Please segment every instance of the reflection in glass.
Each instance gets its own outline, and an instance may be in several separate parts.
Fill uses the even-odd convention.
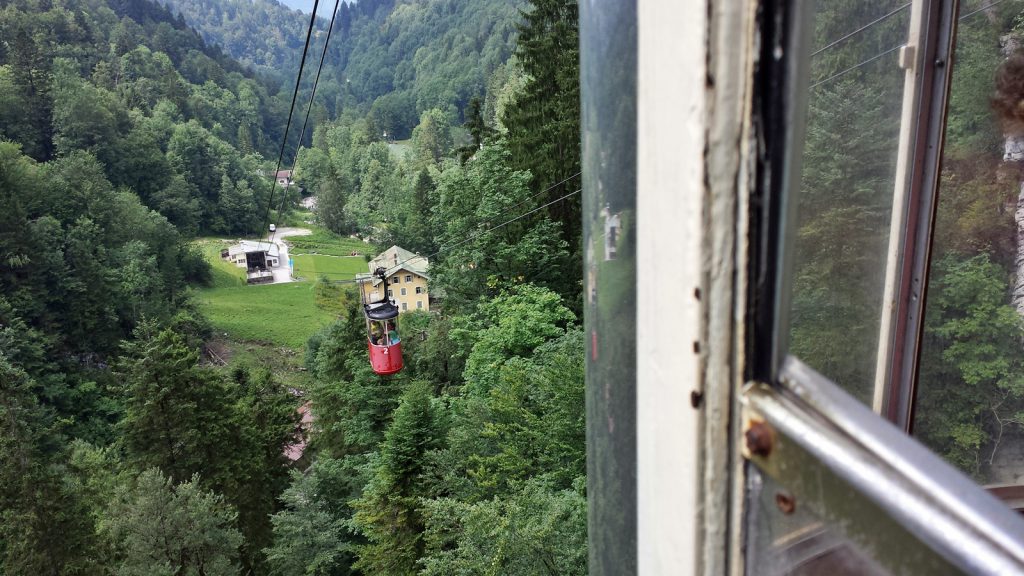
[[[792,507],[788,507],[786,490],[769,477],[762,475],[756,468],[750,467],[750,480],[748,526],[748,573],[752,576],[771,576],[792,575],[871,576],[887,574],[877,563],[804,507],[793,503]]]
[[[965,1],[958,30],[937,214],[929,278],[926,315],[915,410],[914,434],[952,463],[985,484],[1024,484],[1024,332],[1021,319],[1024,312],[1024,197],[1024,53],[1021,49],[1024,36],[1024,2],[985,3]]]
[[[809,104],[801,186],[797,194],[793,289],[791,298],[789,351],[866,402],[870,401],[875,369],[900,126],[904,73],[897,64],[897,51],[906,40],[911,9],[906,1],[858,2],[819,0],[816,5],[814,46],[811,55]]]
[[[585,321],[588,346],[586,360],[587,491],[588,503],[589,573],[598,576],[636,573],[637,550],[636,481],[636,240],[636,93],[637,10],[635,1],[595,3],[580,2],[580,32],[584,198],[584,242],[586,274]]]

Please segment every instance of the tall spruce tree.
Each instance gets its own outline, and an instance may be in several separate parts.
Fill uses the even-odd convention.
[[[439,445],[440,433],[438,419],[432,400],[432,388],[428,382],[413,382],[405,392],[380,450],[375,473],[362,497],[352,504],[356,511],[353,522],[368,539],[370,543],[359,547],[359,559],[355,566],[366,573],[385,574],[412,574],[417,572],[417,561],[424,554],[423,521],[419,508],[419,498],[424,495],[418,485],[418,479],[424,467],[424,454]]]
[[[532,9],[524,13],[525,22],[520,28],[517,55],[528,78],[526,85],[513,104],[506,109],[502,123],[508,127],[508,143],[517,168],[529,170],[533,177],[531,184],[536,193],[580,171],[580,117],[578,8],[576,0],[532,0]],[[581,201],[578,195],[550,206],[552,219],[562,222],[565,239],[575,248],[579,242],[581,230]],[[575,181],[570,181],[551,190],[540,202],[551,200],[574,190]]]
[[[180,335],[168,329],[160,330],[152,323],[144,322],[135,331],[135,341],[125,346],[126,357],[123,362],[126,414],[122,423],[123,439],[129,459],[142,468],[156,467],[176,482],[187,481],[194,473],[201,473],[205,479],[221,477],[231,469],[227,460],[235,434],[227,425],[231,414],[231,399],[221,379],[214,374],[198,366],[198,352],[189,349]]]

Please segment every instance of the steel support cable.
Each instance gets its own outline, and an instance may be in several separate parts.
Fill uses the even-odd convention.
[[[905,44],[901,44],[874,56],[856,65],[843,70],[824,79],[810,85],[809,89],[813,89],[825,83],[829,82],[885,56],[902,48]],[[977,14],[987,10],[1008,0],[993,0],[995,1],[959,17],[958,21],[963,21]]]
[[[829,43],[811,54],[812,58],[833,47],[859,34],[897,14],[909,7],[913,3],[909,2],[900,6],[886,14],[867,24]]]
[[[326,55],[333,30],[340,2],[340,0],[335,0],[335,4],[317,71],[298,140],[296,150],[291,165],[293,169],[297,160],[298,153],[301,147],[311,111]],[[276,234],[277,225],[280,224],[280,215],[287,197],[285,194],[282,194],[282,200],[279,208],[278,219],[275,223],[275,229],[270,235],[268,240],[272,243]]]
[[[469,242],[530,215],[581,192],[582,188],[575,191],[571,192],[499,224],[479,232],[461,241],[451,244],[443,246],[436,251],[426,256],[416,256],[404,260],[391,267],[399,267],[413,260],[422,259],[429,259],[437,255]],[[346,280],[344,281],[335,281],[335,284],[356,283],[356,280]],[[342,275],[348,275],[341,273],[322,273],[321,276]]]
[[[542,205],[527,212],[471,236],[457,243],[444,246],[426,257],[428,259],[441,253],[474,240],[484,235],[514,222],[554,204],[581,192],[582,188],[572,192],[568,193],[556,199]],[[401,264],[420,257],[414,257],[402,262]]]
[[[996,0],[986,5],[981,7],[967,14],[960,16],[959,21],[962,21],[974,15],[987,10],[993,7],[1006,1],[1007,0]]]
[[[503,210],[496,216],[478,223],[478,225],[486,225],[494,222],[498,216],[509,213],[516,208],[520,207],[527,202],[540,196],[576,177],[582,174],[578,172],[556,183],[549,186],[543,190]],[[568,196],[564,196],[539,208],[525,214],[519,217],[527,215],[550,205],[567,197]],[[439,249],[438,251],[426,257],[427,259],[439,253],[444,249]],[[403,264],[414,259],[421,258],[421,255],[414,258],[408,259],[399,264]]]
[[[310,22],[307,30],[307,34],[294,89],[291,103],[277,163],[276,168],[271,179],[271,189],[264,220],[261,230],[257,231],[257,238],[262,237],[263,231],[267,229],[272,204],[277,185],[277,174],[280,169],[287,142],[294,110],[298,95],[303,70],[307,55],[313,29],[315,24],[316,14],[318,8],[319,0],[314,0],[314,4],[310,18]],[[260,246],[263,241],[259,241]]]
[[[490,224],[500,216],[509,213],[530,201],[546,193],[576,177],[581,175],[581,171],[567,177],[560,181],[551,185],[537,193],[532,195],[509,207],[501,211],[498,215],[482,221],[477,226]]]
[[[443,246],[436,251],[424,257],[420,256],[409,258],[393,266],[399,266],[413,260],[422,258],[427,260],[449,249],[459,246],[479,237],[496,229],[504,226],[556,203],[580,192],[582,189],[576,191],[563,196],[491,228],[486,229],[459,242],[451,245]],[[527,201],[540,195],[556,187],[581,173],[578,173],[568,177],[560,182],[552,185],[538,193],[528,198],[513,206],[502,211],[505,214],[509,213],[514,208],[522,205]],[[493,222],[493,219],[484,222],[484,224],[489,224]]]
[[[866,65],[898,50],[905,45],[900,44],[868,59],[856,65],[852,66],[824,79],[810,85],[809,89],[813,89],[825,83],[829,82]]]

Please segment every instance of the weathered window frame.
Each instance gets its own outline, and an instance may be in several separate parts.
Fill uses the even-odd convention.
[[[936,195],[958,1],[913,1],[909,42],[901,49],[901,63],[907,71],[886,284],[886,297],[878,357],[874,409],[895,425],[889,424],[822,375],[788,355],[786,333],[791,262],[794,174],[799,174],[807,71],[805,36],[810,26],[800,18],[814,12],[807,1],[762,4],[783,17],[762,18],[762,78],[756,85],[772,88],[757,99],[765,147],[762,175],[751,212],[753,237],[750,277],[764,281],[751,283],[749,307],[754,323],[748,351],[751,355],[749,381],[741,397],[744,424],[743,453],[748,462],[786,488],[786,505],[804,506],[885,568],[897,573],[944,573],[1003,574],[1024,572],[1024,520],[904,432],[910,430]],[[785,57],[770,58],[781,50]]]

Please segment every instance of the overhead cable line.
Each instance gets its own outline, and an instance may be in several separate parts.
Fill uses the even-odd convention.
[[[421,256],[416,256],[405,260],[393,266],[399,266],[415,259],[423,258],[428,260],[434,256],[454,247],[464,244],[489,232],[515,221],[580,192],[579,190],[561,197],[494,227],[489,228],[458,243],[442,247],[433,253],[425,257]],[[533,199],[549,191],[575,177],[582,173],[578,172],[521,201],[516,204],[501,211],[498,215],[505,214]],[[497,218],[495,217],[478,224],[491,224]]]
[[[987,5],[979,8],[960,17],[958,21],[962,21],[976,14],[987,10],[993,7],[1006,1],[1007,0],[995,0]]]
[[[514,222],[554,204],[581,192],[581,188],[569,193],[520,215],[480,232],[454,244],[444,246],[427,257],[428,259],[441,253],[476,239],[484,235]],[[410,258],[401,263],[404,263],[417,258]]]
[[[428,260],[437,255],[467,243],[496,230],[528,216],[556,203],[566,199],[581,192],[582,188],[576,190],[510,219],[472,235],[465,239],[455,243],[443,246],[434,252],[426,256],[421,256],[417,255],[406,259],[390,267],[392,268],[400,267],[413,260],[422,259]],[[355,283],[358,281],[354,280],[334,281],[335,284]],[[342,273],[322,273],[318,276],[347,275]]]
[[[492,223],[496,218],[502,214],[507,213],[548,192],[583,173],[581,171],[567,177],[556,183],[551,185],[537,193],[532,195],[517,203],[503,210],[497,215],[491,218],[481,221],[478,225],[484,225]]]
[[[913,4],[909,2],[896,8],[888,13],[865,25],[829,43],[811,54],[812,58],[833,47],[872,27],[881,23],[891,17],[899,13]]]
[[[829,82],[866,65],[879,59],[902,48],[905,44],[901,44],[874,56],[856,65],[850,67],[810,85],[809,89],[813,89],[825,83]],[[958,21],[963,21],[975,15],[991,8],[1006,1],[1007,0],[995,0],[986,5],[959,17]]]
[[[898,50],[904,46],[904,44],[900,44],[868,59],[856,65],[852,66],[815,83],[810,85],[809,89],[813,89],[818,86],[836,79],[844,75],[864,66]]]
[[[280,169],[284,154],[287,142],[294,110],[298,95],[300,84],[313,29],[315,24],[316,14],[318,8],[319,0],[314,0],[314,4],[311,15],[304,47],[299,67],[294,90],[284,133],[281,144],[278,160],[271,181],[271,190],[267,205],[262,229],[258,232],[257,237],[261,238],[264,230],[268,228],[270,212],[277,185],[277,174]],[[262,245],[262,239],[258,242]]]
[[[529,197],[503,210],[496,216],[478,223],[478,226],[492,223],[498,216],[509,213],[527,202],[544,194],[577,176],[581,175],[581,172],[577,172]],[[447,249],[459,245],[455,245],[444,247],[433,253],[425,257],[421,256],[417,256],[408,259],[398,264],[399,265],[420,258],[424,258],[428,259],[438,254]],[[580,191],[576,191],[524,214],[512,220],[524,217],[541,209],[566,198]],[[507,222],[499,226],[485,230],[481,234],[488,232],[508,223]],[[478,236],[474,236],[462,242],[466,242]],[[332,275],[329,273],[321,275]]]
[[[300,148],[301,148],[315,96],[333,29],[339,6],[341,0],[335,0],[335,4],[321,56],[304,119],[298,140],[297,145],[291,166],[294,168]],[[278,213],[278,219],[275,223],[275,229],[270,235],[268,240],[272,243],[276,234],[276,230],[277,226],[280,222],[280,215],[284,207],[287,196],[282,193],[282,201]]]

